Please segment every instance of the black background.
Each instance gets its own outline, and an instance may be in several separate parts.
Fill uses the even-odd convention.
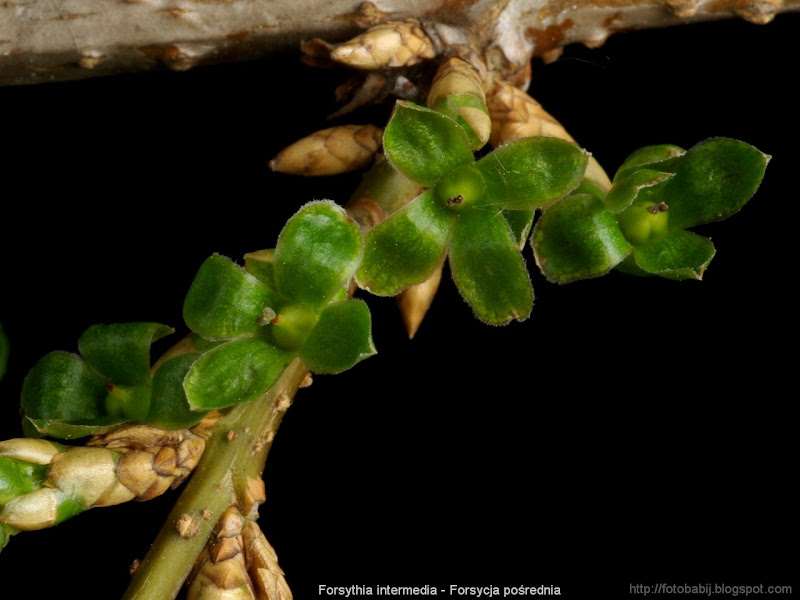
[[[797,530],[790,482],[797,474],[795,426],[796,314],[794,297],[797,187],[789,179],[798,169],[796,79],[798,15],[784,15],[766,27],[730,22],[617,35],[599,50],[572,47],[554,64],[535,63],[531,92],[612,172],[629,152],[645,144],[670,142],[686,147],[715,134],[742,139],[773,155],[763,186],[739,215],[695,230],[711,237],[719,250],[702,283],[633,278],[615,273],[600,279],[557,287],[532,274],[537,300],[530,320],[499,329],[478,324],[448,278],[416,339],[407,342],[392,300],[369,297],[379,355],[338,377],[317,377],[311,388],[300,393],[277,436],[265,475],[268,497],[260,519],[298,600],[317,597],[317,585],[557,585],[567,598],[588,598],[603,592],[623,598],[635,583],[788,584],[795,570]],[[38,358],[53,349],[74,350],[79,334],[92,323],[151,319],[181,328],[181,300],[201,261],[214,251],[234,257],[273,244],[282,224],[306,201],[325,197],[344,203],[360,176],[306,180],[270,173],[265,164],[282,146],[325,124],[342,71],[312,71],[290,55],[263,62],[0,90],[3,118],[0,316],[12,343],[8,374],[0,385],[1,438],[20,436],[17,408],[21,379]],[[83,598],[119,598],[125,588],[129,562],[143,555],[175,498],[174,493],[150,502],[92,511],[52,530],[16,535],[0,557],[0,573],[5,582],[24,574],[35,598],[78,591]]]

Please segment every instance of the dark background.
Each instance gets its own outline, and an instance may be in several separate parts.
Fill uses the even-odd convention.
[[[788,584],[796,571],[796,504],[790,502],[796,472],[796,314],[794,295],[797,186],[788,180],[798,169],[796,80],[798,15],[784,15],[766,27],[730,22],[616,35],[601,49],[570,48],[554,65],[535,64],[531,91],[612,173],[628,153],[645,144],[670,142],[686,147],[715,134],[742,139],[773,155],[764,183],[750,204],[729,220],[695,229],[713,238],[718,253],[702,283],[635,278],[617,274],[560,287],[532,274],[537,298],[531,319],[499,329],[478,324],[447,278],[415,341],[407,342],[392,300],[369,297],[379,355],[338,377],[320,377],[297,397],[276,439],[265,475],[268,497],[260,519],[298,600],[317,597],[317,585],[558,585],[566,598],[587,598],[601,592],[624,598],[633,583]],[[303,180],[268,172],[267,161],[295,138],[322,127],[342,72],[307,69],[293,55],[262,62],[0,90],[3,117],[0,318],[12,342],[8,374],[0,384],[1,439],[20,435],[17,398],[25,372],[50,349],[74,350],[79,334],[92,323],[151,319],[181,328],[181,300],[201,261],[215,250],[232,257],[273,244],[282,225],[303,202],[324,197],[344,203],[360,177]],[[92,511],[51,530],[17,535],[0,557],[2,579],[29,578],[28,597],[59,597],[69,589],[88,599],[121,597],[131,560],[143,555],[176,496],[170,494],[151,502]]]

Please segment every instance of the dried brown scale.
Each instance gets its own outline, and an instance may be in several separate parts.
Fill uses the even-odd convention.
[[[382,129],[371,125],[344,125],[318,131],[294,143],[281,151],[270,163],[270,168],[275,171],[291,174],[310,176],[335,175],[364,168],[370,164],[382,142]]]

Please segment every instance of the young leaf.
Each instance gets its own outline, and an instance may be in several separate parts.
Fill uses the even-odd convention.
[[[669,206],[669,228],[673,231],[724,219],[739,211],[755,192],[760,184],[770,157],[746,143],[726,138],[712,138],[693,147],[676,161],[675,176],[664,186],[661,199]]]
[[[486,323],[494,325],[503,325],[514,319],[522,321],[528,317],[532,309],[533,291],[528,273],[512,232],[501,214],[486,213],[480,210],[470,210],[461,215],[454,227],[449,256],[449,260],[453,278],[461,294],[472,308],[477,318]]]
[[[21,405],[26,416],[33,421],[70,421],[87,423],[105,416],[105,400],[107,393],[105,380],[92,370],[85,361],[75,354],[59,351],[48,354],[38,361],[27,375],[22,388]]]
[[[444,175],[458,166],[470,163],[474,160],[468,139],[462,128],[452,119],[437,112],[406,101],[398,101],[391,118],[385,130],[383,144],[387,158],[396,169],[413,180],[426,186],[432,186]]]
[[[499,147],[478,162],[476,166],[484,177],[487,189],[485,204],[516,210],[538,208],[561,198],[577,187],[580,183],[586,169],[587,154],[574,144],[553,137],[531,137],[518,139]]]
[[[359,286],[377,295],[394,295],[406,287],[424,281],[444,259],[451,227],[456,215],[448,211],[438,200],[433,190],[428,190],[372,230],[366,235],[364,256],[356,275]]]
[[[142,322],[90,326],[79,338],[78,347],[81,354],[88,363],[109,382],[122,386],[148,385],[150,381],[150,346],[156,341],[174,332],[172,328],[156,323],[140,323]]]
[[[580,194],[571,196],[551,206],[543,213],[535,226],[531,239],[536,262],[548,280],[558,283],[566,283],[577,280],[601,276],[621,262],[631,252],[632,247],[622,233],[613,214],[609,212],[597,198],[588,194]]]
[[[371,334],[371,317],[367,305],[359,300],[350,300],[331,304],[324,309],[315,327],[307,339],[300,353],[300,357],[312,372],[334,374],[347,370],[362,360],[376,353]]]
[[[321,201],[307,204],[287,222],[278,239],[274,255],[275,267],[275,278],[278,291],[285,297],[313,309],[320,309],[341,289],[352,276],[361,257],[362,237],[359,227],[349,218],[344,210],[333,202]]]
[[[253,334],[260,329],[258,320],[266,307],[276,309],[276,298],[266,285],[227,258],[215,253],[204,261],[191,285],[184,302],[183,314],[186,324],[192,331],[209,338],[230,339]]]
[[[670,159],[683,155],[686,151],[682,148],[669,144],[646,146],[638,149],[626,158],[615,174],[614,181],[644,167],[655,170],[662,170],[661,167],[671,164]],[[657,163],[663,163],[661,166]]]
[[[649,273],[676,280],[694,279],[701,280],[705,270],[715,255],[715,248],[710,240],[688,231],[675,231],[663,237],[652,240],[641,246],[634,248],[633,255],[637,266]]]
[[[152,391],[152,400],[146,420],[148,424],[172,430],[190,427],[200,421],[208,413],[191,410],[189,404],[183,384],[190,368],[202,354],[193,352],[175,357],[163,363],[156,371],[153,376]]]
[[[184,386],[191,410],[207,410],[235,405],[251,400],[266,391],[277,379],[295,354],[277,348],[264,338],[255,337],[236,340],[220,345],[205,354],[193,363],[184,380]]]
[[[651,188],[663,183],[672,178],[674,174],[647,169],[639,169],[630,172],[624,176],[616,179],[604,199],[604,203],[607,209],[614,213],[619,213],[633,204],[643,189]]]

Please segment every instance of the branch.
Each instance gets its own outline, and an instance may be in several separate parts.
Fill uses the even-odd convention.
[[[359,0],[266,0],[222,2],[189,2],[182,0],[77,0],[67,3],[35,0],[22,4],[11,2],[0,5],[0,84],[22,84],[78,79],[102,75],[166,68],[182,71],[201,65],[258,58],[296,47],[299,41],[316,35],[337,40],[356,31],[353,20],[347,18],[357,10]],[[587,0],[579,3],[563,0],[471,0],[463,5],[444,0],[422,3],[415,0],[384,0],[378,7],[396,18],[415,17],[468,26],[477,32],[487,52],[499,52],[512,64],[525,65],[532,56],[553,57],[561,47],[574,41],[597,47],[615,32],[664,26],[738,16],[755,23],[767,23],[779,12],[800,10],[800,0]]]

